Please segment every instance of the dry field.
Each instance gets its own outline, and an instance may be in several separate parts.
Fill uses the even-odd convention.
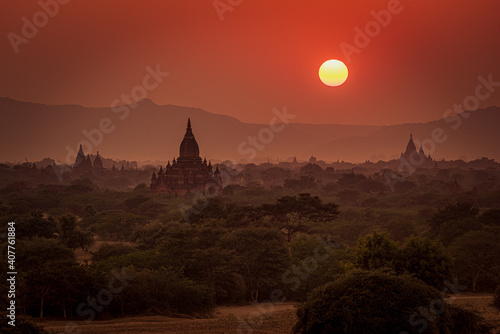
[[[238,333],[245,334],[249,333],[260,334],[289,334],[296,320],[294,306],[290,302],[280,304],[261,304],[254,306],[219,307],[215,310],[213,319],[205,319],[175,318],[159,316],[148,316],[132,317],[103,321],[95,321],[88,323],[81,321],[71,324],[59,321],[44,321],[43,326],[47,329],[59,333],[104,334],[118,333],[123,334],[163,333],[182,334],[226,334]]]
[[[454,303],[477,311],[491,324],[495,326],[495,331],[493,333],[500,334],[500,312],[489,305],[493,302],[493,296],[490,294],[463,294],[455,298]]]
[[[265,304],[216,308],[213,318],[208,319],[175,318],[159,316],[142,316],[102,321],[94,321],[89,323],[79,322],[70,324],[60,321],[47,321],[43,323],[44,327],[58,333],[105,334],[119,333],[124,334],[166,333],[177,334],[231,334],[235,333],[242,334],[289,334],[296,320],[294,304],[289,303],[281,304]],[[492,302],[492,296],[485,294],[464,294],[455,298],[453,302],[478,311],[491,323],[496,326],[496,333],[500,333],[500,313],[488,305]]]

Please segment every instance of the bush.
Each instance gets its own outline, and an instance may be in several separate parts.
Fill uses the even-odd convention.
[[[353,271],[317,289],[309,297],[307,302],[300,306],[297,312],[298,320],[293,330],[294,334],[349,333],[419,333],[425,331],[429,333],[489,333],[490,329],[478,314],[457,307],[444,304],[439,291],[412,277],[405,275],[397,276],[379,271]]]
[[[468,334],[491,333],[493,328],[488,324],[484,320],[480,314],[476,311],[465,309],[457,305],[447,305],[447,318],[445,322],[444,333],[457,333]]]

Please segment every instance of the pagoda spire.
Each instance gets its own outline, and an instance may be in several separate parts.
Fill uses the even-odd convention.
[[[405,152],[403,153],[403,157],[408,160],[409,160],[413,152],[417,151],[417,149],[415,145],[412,137],[412,133],[410,133],[410,138],[408,144],[407,144]]]
[[[179,158],[184,159],[182,158],[187,158],[191,159],[195,158],[199,158],[199,148],[192,130],[190,119],[188,116],[187,128],[183,139],[180,146],[179,153]]]
[[[191,137],[195,138],[194,137],[192,130],[190,119],[188,116],[187,128],[186,129],[185,138],[189,138]]]
[[[82,144],[80,144],[78,155],[81,156],[85,157],[83,156],[85,156],[83,151]]]

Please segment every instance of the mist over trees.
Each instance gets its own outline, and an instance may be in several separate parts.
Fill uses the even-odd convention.
[[[457,177],[466,188],[480,187],[485,176],[474,171],[417,172],[405,181],[413,184],[409,189],[390,192],[382,174],[364,175],[351,170],[342,171],[306,165],[286,173],[286,168],[265,166],[248,167],[239,174],[240,183],[228,185],[218,197],[152,195],[144,183],[126,191],[112,190],[89,178],[71,180],[62,184],[35,185],[30,187],[6,186],[0,190],[0,214],[4,222],[15,221],[18,250],[20,294],[17,299],[20,313],[34,317],[87,320],[143,314],[208,316],[217,305],[236,305],[268,301],[298,301],[313,306],[331,292],[325,287],[351,279],[362,280],[366,278],[402,282],[401,287],[422,291],[441,290],[456,279],[468,291],[493,292],[500,282],[498,258],[500,187],[494,181],[488,189],[451,194],[448,190]],[[442,328],[449,328],[462,317],[476,321],[481,327],[481,319],[451,307],[443,318]],[[302,330],[311,324],[304,308],[299,315]],[[186,204],[194,209],[186,218],[179,209]],[[486,170],[486,178],[496,177],[498,171]],[[2,253],[7,251],[3,238]],[[384,316],[392,316],[390,308]],[[422,304],[425,298],[415,297]]]

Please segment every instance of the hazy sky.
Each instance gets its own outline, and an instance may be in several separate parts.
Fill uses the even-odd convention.
[[[20,100],[56,104],[79,104],[87,106],[109,106],[113,101],[142,83],[148,66],[170,73],[159,86],[146,93],[156,103],[200,107],[210,112],[230,115],[246,122],[267,123],[272,116],[272,108],[285,106],[297,116],[293,122],[364,124],[387,124],[428,121],[442,117],[444,111],[474,93],[480,75],[500,82],[500,0],[383,1],[321,0],[316,1],[268,0],[135,0],[62,0],[57,13],[49,17],[39,13],[43,9],[38,1],[1,0],[0,27],[1,34],[0,95]],[[317,71],[322,62],[332,58],[343,60],[349,68],[349,79],[341,87],[327,87],[319,81]],[[25,27],[29,37],[17,44],[17,54],[12,45],[13,33],[23,38],[23,25],[34,20],[40,25],[36,34]],[[500,88],[479,106],[500,105]],[[356,27],[372,36],[369,41],[355,40]],[[375,23],[374,13],[392,10],[389,23],[387,15],[379,14],[383,24]],[[356,52],[347,55],[340,45],[356,47]],[[53,3],[57,0],[42,0],[41,3]]]

